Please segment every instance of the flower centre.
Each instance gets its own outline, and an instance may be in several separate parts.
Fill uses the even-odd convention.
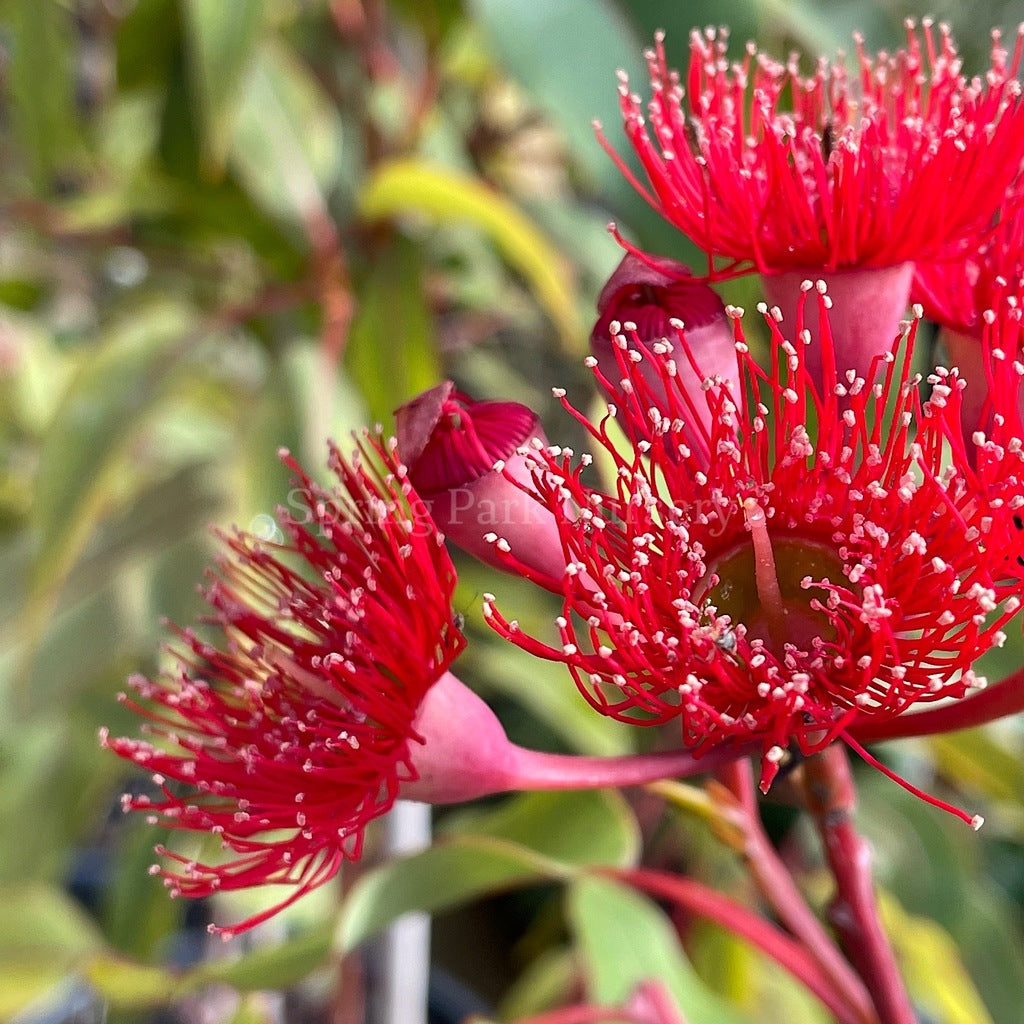
[[[718,559],[712,568],[717,581],[701,595],[703,603],[714,606],[718,616],[728,615],[733,626],[744,625],[748,640],[759,639],[780,659],[788,646],[809,652],[822,645],[835,642],[837,634],[827,614],[820,606],[827,598],[827,593],[813,584],[805,587],[804,580],[825,581],[842,577],[842,563],[834,551],[824,545],[806,539],[769,537],[763,510],[750,499],[743,506],[751,536]]]

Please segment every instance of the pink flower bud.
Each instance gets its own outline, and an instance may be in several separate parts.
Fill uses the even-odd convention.
[[[445,381],[395,411],[400,456],[408,468],[409,476],[439,529],[454,543],[487,564],[518,572],[549,588],[558,586],[566,567],[556,522],[551,512],[531,495],[534,481],[524,449],[548,444],[535,412],[516,402],[476,401],[455,390],[454,384]]]
[[[629,363],[636,363],[647,392],[632,393],[621,409],[623,425],[633,439],[649,438],[651,430],[650,406],[664,414],[667,404],[664,376],[655,363],[653,348],[659,342],[669,350],[664,354],[674,360],[679,388],[699,397],[703,380],[716,377],[735,385],[739,378],[733,333],[720,298],[711,288],[695,279],[687,267],[667,258],[627,254],[606,284],[598,299],[599,318],[591,334],[591,348],[599,378],[608,381],[606,389],[619,403],[623,399],[621,383],[631,375]],[[711,421],[707,403],[698,397],[693,406],[694,419],[706,430]]]

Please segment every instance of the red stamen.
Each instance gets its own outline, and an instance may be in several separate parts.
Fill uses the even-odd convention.
[[[841,734],[841,739],[868,764],[912,794],[928,803],[961,819],[976,832],[984,825],[984,818],[980,815],[972,815],[920,789],[893,771],[872,755],[846,732]]]

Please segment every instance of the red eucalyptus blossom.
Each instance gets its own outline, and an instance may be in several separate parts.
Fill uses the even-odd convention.
[[[607,716],[644,725],[679,720],[684,745],[697,752],[754,740],[762,749],[762,787],[768,787],[791,746],[808,755],[842,736],[854,745],[857,724],[892,719],[919,703],[964,696],[984,683],[971,669],[978,656],[1001,642],[1024,592],[1024,534],[1013,523],[1024,503],[1024,460],[1016,401],[1020,377],[1020,317],[1002,317],[992,323],[984,342],[997,357],[990,415],[974,434],[969,459],[959,424],[963,383],[956,371],[935,370],[926,401],[909,369],[917,323],[908,324],[880,362],[878,384],[835,369],[824,293],[816,296],[822,334],[812,341],[798,314],[796,343],[787,340],[770,314],[771,358],[766,370],[751,359],[736,317],[736,353],[743,386],[734,393],[719,383],[690,395],[680,383],[675,361],[685,345],[682,336],[647,347],[635,337],[631,345],[661,376],[665,403],[647,410],[651,438],[622,453],[609,439],[606,419],[594,424],[562,400],[616,469],[610,491],[588,480],[590,459],[553,446],[536,454],[536,487],[557,519],[568,560],[556,647],[526,633],[488,602],[484,609],[496,631],[533,654],[566,664],[589,703]],[[620,390],[607,416],[635,402],[645,375],[630,358],[621,366],[632,387]],[[811,343],[823,347],[827,387],[819,390],[807,371],[806,352]],[[700,401],[711,413],[710,435],[690,410]],[[710,463],[694,454],[701,446],[715,453]]]
[[[984,327],[983,318],[984,311],[997,309],[1008,292],[1011,296],[1024,295],[1024,211],[1021,207],[1024,190],[1018,190],[1022,194],[1009,197],[993,232],[971,251],[958,253],[938,262],[916,264],[912,296],[922,306],[925,318],[939,324],[947,333],[972,339],[974,348],[979,350]]]
[[[625,132],[642,165],[648,184],[642,184],[602,137],[603,143],[643,198],[710,255],[730,261],[714,273],[761,272],[768,303],[781,311],[790,335],[803,279],[823,277],[844,315],[831,323],[837,361],[867,379],[873,360],[885,352],[907,309],[914,263],[933,259],[955,246],[975,246],[984,237],[1024,154],[1024,108],[1015,76],[1021,62],[1022,32],[1010,57],[995,32],[990,65],[984,79],[966,77],[948,28],[925,22],[920,36],[908,21],[906,48],[871,57],[857,36],[857,70],[851,77],[844,62],[819,60],[810,76],[801,74],[795,54],[784,64],[748,46],[741,62],[728,60],[726,32],[693,32],[687,81],[668,68],[661,34],[648,57],[653,96],[645,109],[624,79],[620,91]],[[813,380],[823,388],[826,371],[813,348],[806,361]],[[807,326],[817,334],[816,311],[806,310]]]
[[[330,464],[341,485],[332,492],[320,487],[286,456],[299,481],[307,521],[284,516],[285,545],[270,544],[238,531],[223,537],[227,550],[204,593],[218,634],[215,642],[190,629],[179,630],[178,666],[153,680],[132,679],[140,700],[123,700],[146,719],[147,740],[102,738],[105,745],[153,774],[159,795],[126,796],[125,809],[143,811],[168,828],[218,835],[228,859],[214,864],[160,849],[177,867],[159,872],[174,895],[199,896],[271,882],[293,887],[286,900],[225,933],[250,927],[334,876],[345,858],[359,857],[365,824],[391,807],[401,783],[416,777],[412,751],[422,739],[414,724],[423,700],[465,644],[450,607],[456,576],[441,540],[388,453],[377,450],[348,462],[332,447]],[[374,457],[384,460],[388,476],[373,468]]]
[[[726,32],[691,33],[691,60],[685,83],[667,65],[661,34],[648,57],[653,97],[645,109],[624,78],[620,90],[625,132],[642,165],[650,187],[645,187],[606,143],[610,153],[648,202],[708,253],[731,260],[733,271],[749,267],[768,274],[813,268],[824,272],[853,267],[885,267],[932,258],[952,243],[986,231],[1024,155],[1024,109],[1017,80],[1024,31],[1019,31],[1012,56],[994,31],[990,66],[983,78],[967,78],[947,25],[940,25],[937,38],[928,19],[920,35],[908,21],[906,48],[871,56],[856,36],[857,66],[851,77],[844,62],[819,60],[812,74],[801,75],[795,55],[783,64],[747,45],[742,61],[728,60]]]

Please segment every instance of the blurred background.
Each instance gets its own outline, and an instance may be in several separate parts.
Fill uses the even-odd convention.
[[[925,12],[895,1],[818,4],[805,0],[27,0],[0,0],[0,1021],[350,1022],[360,991],[373,991],[375,955],[342,959],[344,948],[426,898],[406,873],[372,876],[372,841],[359,905],[339,922],[340,883],[325,888],[251,936],[223,945],[204,931],[214,908],[171,901],[147,871],[157,830],[119,815],[118,795],[145,782],[97,746],[97,728],[135,733],[116,697],[129,673],[155,671],[166,618],[187,624],[201,611],[196,587],[213,552],[208,523],[235,523],[271,539],[290,483],[275,454],[285,444],[312,467],[322,465],[326,438],[390,419],[396,405],[448,375],[477,397],[511,397],[540,409],[552,440],[577,436],[549,396],[556,383],[584,408],[596,400],[582,363],[597,293],[621,254],[605,228],[610,219],[647,250],[694,262],[698,257],[633,194],[592,136],[595,117],[619,144],[615,70],[624,67],[643,91],[643,49],[663,26],[671,61],[683,65],[691,27],[722,23],[773,52],[835,53],[860,28],[870,49],[899,46],[907,14],[950,18],[970,71],[982,69],[993,24],[1013,32],[1020,4],[936,2]],[[1020,1024],[1024,1019],[1024,745],[1019,721],[936,741],[901,744],[886,753],[909,779],[940,788],[988,818],[980,837],[869,772],[864,778],[862,826],[876,843],[889,925],[923,1016],[936,1024]],[[826,1022],[821,1011],[751,950],[726,934],[679,919],[591,884],[560,885],[535,874],[434,893],[432,1020],[444,1024],[472,1011],[507,1020],[582,994],[613,1000],[655,964],[698,1023]],[[646,794],[506,800],[472,814],[439,816],[451,836],[498,835],[515,848],[574,864],[646,854],[744,899],[749,883],[700,820]],[[542,748],[610,754],[631,750],[638,737],[592,713],[563,674],[497,645],[480,623],[480,593],[495,588],[524,615],[550,622],[551,610],[523,587],[465,563],[459,599],[473,641],[460,672],[497,706],[514,739]],[[811,893],[828,894],[814,851],[783,797],[765,811],[771,831]],[[729,283],[726,298],[751,308],[759,297],[754,280]],[[1024,659],[1016,637],[989,669],[994,679]],[[218,918],[248,912],[238,900],[215,908]]]

